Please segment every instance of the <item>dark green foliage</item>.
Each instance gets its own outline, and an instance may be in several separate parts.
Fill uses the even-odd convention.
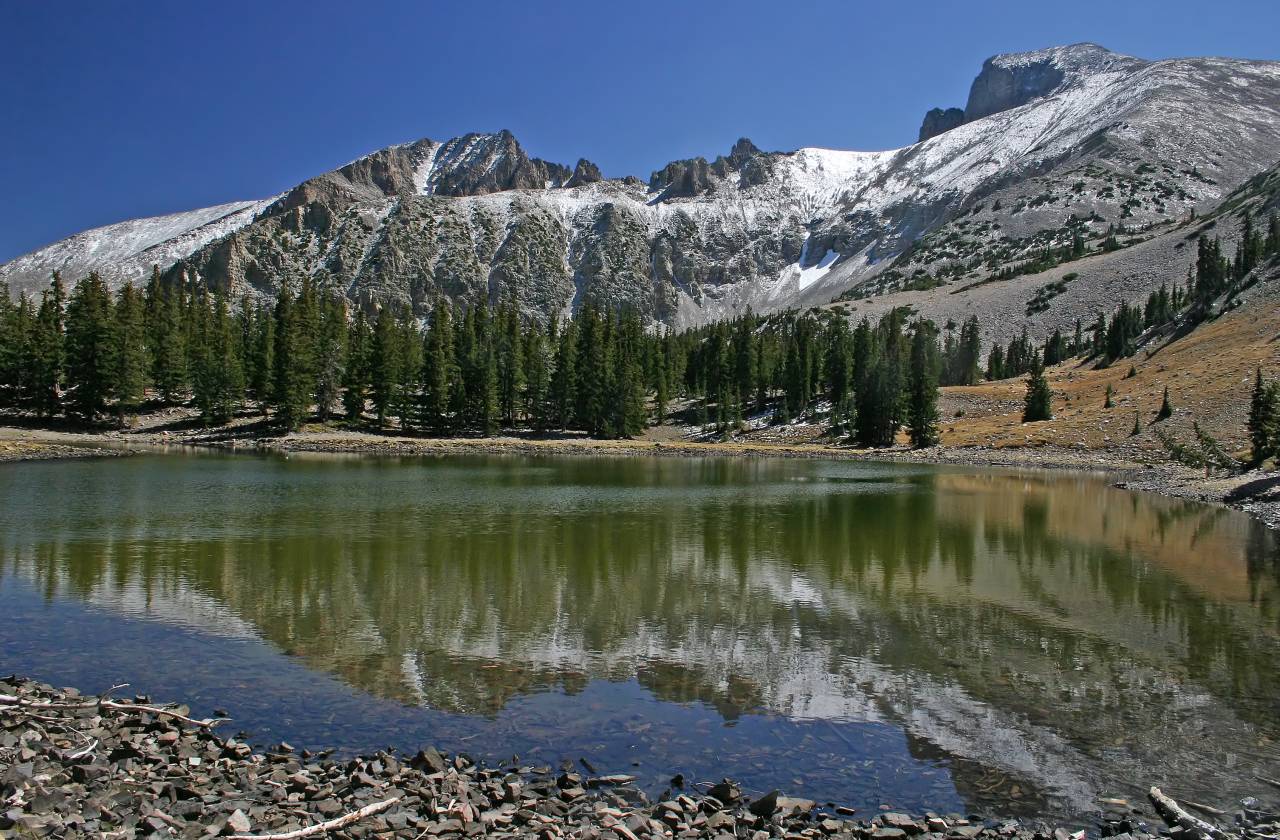
[[[1156,421],[1164,420],[1172,416],[1173,412],[1169,398],[1169,392],[1167,386],[1164,389],[1161,406],[1157,414]]]
[[[95,271],[76,285],[66,309],[66,382],[68,390],[67,409],[82,420],[93,422],[106,410],[108,401],[114,394],[116,368],[115,363],[116,340],[112,298],[100,276]]]
[[[193,332],[189,335],[191,351],[191,375],[193,395],[203,421],[210,425],[224,424],[230,420],[243,400],[245,386],[239,351],[239,335],[224,296],[211,297],[207,292],[201,292],[193,303],[195,312]]]
[[[290,430],[300,427],[308,415],[312,392],[312,378],[311,341],[306,332],[307,308],[303,302],[304,292],[295,298],[290,288],[285,285],[278,296],[274,312],[273,389],[273,401],[277,420]]]
[[[912,445],[918,448],[936,445],[939,439],[937,397],[939,358],[939,351],[936,333],[932,323],[920,321],[913,325],[907,391],[907,425]]]
[[[978,320],[970,318],[942,354],[936,327],[901,309],[852,330],[840,314],[830,312],[741,317],[676,333],[650,333],[634,310],[607,310],[590,300],[571,319],[544,324],[522,318],[513,300],[492,311],[484,298],[452,308],[438,300],[423,327],[404,308],[384,307],[371,319],[364,310],[349,312],[344,298],[310,279],[283,287],[271,303],[244,296],[232,307],[224,294],[165,280],[155,271],[144,293],[126,287],[115,302],[96,275],[81,280],[69,307],[58,277],[36,307],[29,299],[0,303],[0,408],[52,415],[66,407],[79,416],[96,419],[112,408],[121,417],[143,405],[149,382],[162,402],[192,401],[207,425],[229,422],[248,398],[286,429],[297,429],[312,415],[324,423],[340,403],[348,419],[359,422],[370,403],[381,427],[490,435],[502,428],[565,429],[603,437],[634,437],[677,400],[690,407],[686,420],[712,420],[721,436],[743,430],[748,413],[774,410],[779,418],[822,422],[868,446],[890,446],[905,423],[915,445],[930,445],[937,440],[936,388],[943,371],[960,384],[976,381],[980,344]],[[1024,336],[1014,349],[1019,360],[1031,346]]]
[[[147,382],[148,358],[146,347],[146,330],[144,302],[142,296],[132,284],[128,284],[120,291],[115,307],[115,319],[114,334],[116,344],[113,354],[115,369],[112,375],[114,382],[117,415],[122,421],[125,414],[136,412],[144,399]]]
[[[319,422],[327,422],[335,405],[341,397],[346,379],[348,344],[347,308],[344,301],[335,296],[328,296],[319,304],[320,312],[319,330],[315,338],[315,387],[314,398]]]
[[[1046,421],[1052,419],[1052,394],[1045,376],[1043,364],[1038,354],[1033,357],[1031,369],[1028,377],[1024,407],[1023,422],[1033,422]]]
[[[373,333],[370,357],[371,381],[370,394],[379,427],[386,425],[397,394],[403,360],[400,338],[395,316],[389,307],[384,307],[378,314]]]
[[[1104,408],[1110,409],[1114,407],[1113,396],[1113,387],[1109,382],[1106,387],[1105,393]]]
[[[1275,457],[1280,449],[1280,384],[1275,381],[1264,381],[1260,366],[1256,373],[1247,424],[1252,459],[1255,464],[1261,463],[1268,458]]]
[[[187,354],[185,308],[185,297],[181,285],[163,285],[157,266],[153,272],[144,294],[144,304],[152,380],[162,400],[167,403],[176,401],[187,386]]]
[[[56,414],[60,408],[61,391],[66,371],[66,346],[65,323],[66,291],[59,274],[54,272],[50,287],[43,292],[31,337],[22,363],[27,372],[24,403],[40,416],[47,417]]]

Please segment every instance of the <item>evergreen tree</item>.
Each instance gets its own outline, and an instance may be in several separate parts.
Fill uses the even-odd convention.
[[[121,424],[126,414],[137,412],[144,398],[149,361],[145,343],[145,311],[142,296],[132,284],[126,284],[120,291],[114,310],[115,318],[114,334],[116,345],[112,354],[115,365],[113,375],[117,414]]]
[[[423,421],[426,427],[438,433],[444,432],[449,427],[450,402],[458,372],[454,354],[455,348],[450,310],[443,298],[438,297],[430,313],[424,348],[422,411]]]
[[[1114,404],[1113,399],[1113,387],[1111,383],[1108,383],[1106,387],[1105,393],[1104,408],[1108,409],[1113,408]]]
[[[350,421],[357,422],[363,417],[369,390],[370,376],[369,368],[372,350],[372,332],[363,309],[358,309],[348,329],[347,348],[347,361],[343,372],[342,389],[342,397],[345,417]]]
[[[1037,354],[1033,357],[1031,369],[1027,384],[1024,408],[1023,422],[1033,422],[1044,421],[1052,419],[1052,397],[1041,360]]]
[[[151,377],[162,401],[166,403],[174,403],[187,387],[187,354],[183,291],[180,285],[163,285],[158,267],[154,267],[144,294],[144,306],[146,313],[148,344],[151,368]]]
[[[114,317],[111,296],[103,280],[95,271],[77,284],[67,306],[66,317],[66,378],[71,412],[90,423],[106,410],[107,402],[114,393],[116,366],[115,353],[117,342],[114,333]]]
[[[249,373],[247,383],[250,394],[258,403],[260,412],[265,416],[274,398],[275,377],[276,319],[272,311],[260,308],[254,312],[253,319],[252,345],[249,350],[251,361],[248,367]]]
[[[1256,372],[1254,388],[1252,394],[1247,428],[1251,446],[1252,461],[1257,464],[1277,454],[1280,443],[1280,389],[1275,382],[1264,382],[1260,366]]]
[[[518,309],[512,298],[501,310],[499,321],[497,354],[499,407],[502,423],[510,428],[516,425],[521,405],[521,394],[525,386],[525,374],[523,368],[524,357],[521,328]]]
[[[212,298],[207,292],[201,292],[193,303],[195,329],[191,333],[192,361],[192,386],[196,404],[206,425],[221,425],[230,421],[241,403],[244,393],[243,370],[238,356],[239,336],[225,297],[221,293]]]
[[[401,309],[396,321],[396,334],[399,358],[397,378],[394,391],[393,410],[403,429],[413,429],[419,412],[421,377],[423,366],[423,340],[410,310],[406,307]]]
[[[534,430],[539,433],[545,432],[549,426],[551,414],[550,396],[551,382],[551,370],[546,339],[536,323],[530,325],[522,341],[524,352],[525,389],[524,396],[524,410]]]
[[[307,340],[303,334],[305,314],[299,305],[300,294],[297,299],[286,285],[279,291],[274,312],[275,324],[274,332],[275,344],[273,355],[274,403],[277,419],[287,429],[298,429],[305,420],[310,406],[311,387]]]
[[[66,374],[66,345],[65,322],[66,293],[59,272],[54,272],[50,287],[43,292],[29,348],[29,356],[23,362],[28,371],[26,402],[41,417],[52,416],[59,411],[62,385]]]
[[[938,349],[935,327],[928,321],[919,321],[913,326],[910,363],[908,369],[907,425],[913,447],[922,448],[935,445],[939,439],[937,398],[938,378]]]
[[[397,389],[401,374],[400,368],[402,361],[400,342],[395,316],[389,307],[384,306],[379,312],[375,323],[370,358],[371,382],[370,395],[379,428],[386,425],[397,396]]]
[[[1166,385],[1163,392],[1162,403],[1157,415],[1157,421],[1166,419],[1172,416],[1173,410],[1170,403],[1168,388]]]
[[[560,332],[554,360],[549,401],[550,405],[550,419],[552,427],[562,429],[568,428],[572,421],[577,403],[576,385],[577,381],[576,359],[577,339],[575,322],[569,322]]]
[[[347,361],[347,309],[344,300],[334,296],[327,296],[320,305],[320,324],[315,343],[316,359],[316,369],[314,397],[318,419],[322,423],[328,422],[332,409],[342,393]]]

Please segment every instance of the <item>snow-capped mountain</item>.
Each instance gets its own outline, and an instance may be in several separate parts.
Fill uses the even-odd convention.
[[[528,157],[509,131],[388,147],[300,185],[276,199],[131,222],[87,232],[0,266],[0,277],[18,291],[38,288],[55,268],[73,276],[95,267],[115,282],[143,278],[155,262],[170,276],[227,288],[272,293],[282,282],[312,275],[368,307],[397,301],[424,313],[440,293],[452,299],[514,295],[528,313],[563,313],[587,299],[636,307],[655,321],[683,326],[752,308],[761,311],[896,290],[925,275],[937,284],[940,266],[981,278],[1000,269],[994,252],[1008,256],[1076,231],[1100,238],[1112,223],[1138,230],[1212,207],[1233,188],[1280,158],[1280,63],[1206,58],[1150,62],[1084,44],[990,58],[974,81],[966,107],[929,112],[918,143],[895,151],[863,152],[806,148],[791,152],[763,152],[741,139],[726,157],[673,161],[645,181],[605,178],[585,159],[573,168]]]

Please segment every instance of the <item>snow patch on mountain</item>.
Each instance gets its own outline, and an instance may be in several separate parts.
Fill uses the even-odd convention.
[[[68,284],[97,269],[112,286],[145,279],[154,264],[165,267],[206,245],[245,226],[274,201],[274,197],[265,200],[235,202],[175,214],[130,220],[88,230],[0,265],[0,283],[9,283],[11,294],[35,291],[47,285],[53,270],[61,271]]]

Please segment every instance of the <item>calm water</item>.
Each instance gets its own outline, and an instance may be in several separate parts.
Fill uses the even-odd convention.
[[[199,714],[224,707],[256,741],[357,750],[430,743],[492,761],[511,757],[551,764],[584,758],[601,772],[632,772],[656,792],[676,770],[698,779],[734,776],[754,791],[775,788],[873,810],[879,806],[1086,818],[1102,795],[1139,798],[1152,782],[1194,800],[1222,803],[1265,788],[1254,776],[1280,777],[1280,568],[1273,534],[1234,512],[1112,490],[1092,479],[813,461],[576,458],[375,460],[167,454],[114,460],[0,465],[0,668],[95,691],[120,681],[159,698],[190,699]]]

